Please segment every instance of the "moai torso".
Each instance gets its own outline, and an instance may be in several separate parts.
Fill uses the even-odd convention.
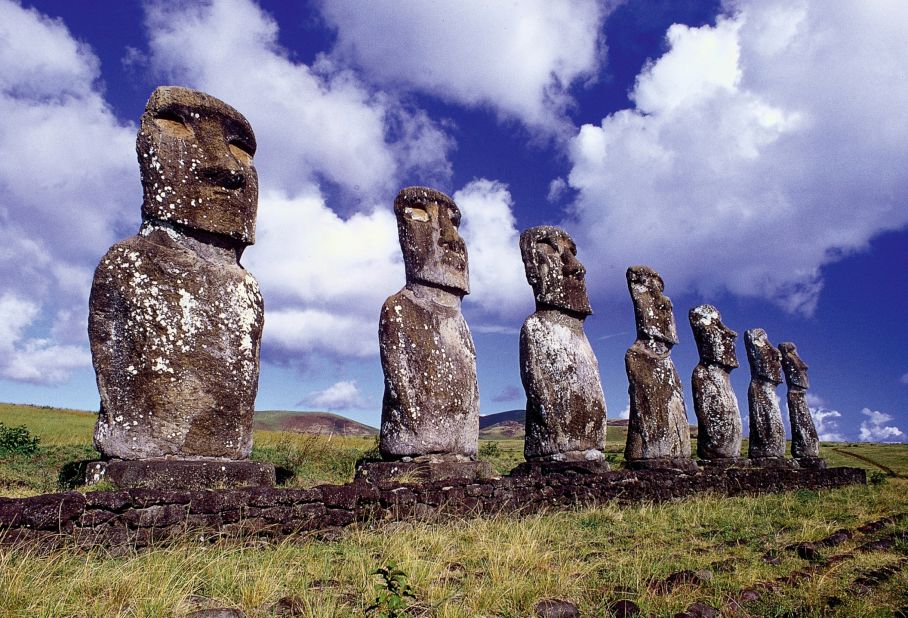
[[[114,245],[101,261],[95,273],[90,300],[89,336],[102,406],[95,430],[95,446],[106,458],[137,459],[161,457],[242,459],[250,454],[252,438],[252,417],[258,381],[263,302],[255,279],[238,263],[244,247],[254,242],[257,178],[252,161],[256,143],[249,124],[236,110],[202,92],[166,86],[153,92],[142,120],[137,144],[144,192],[140,234]]]
[[[689,311],[689,318],[698,348],[700,361],[693,371],[692,380],[693,401],[698,421],[697,452],[699,458],[705,460],[719,460],[739,457],[742,441],[742,426],[738,404],[730,379],[730,372],[738,366],[735,350],[736,333],[723,324],[718,310],[710,305],[701,305]]]
[[[807,370],[809,366],[799,357],[795,344],[788,342],[779,343],[782,366],[788,388],[787,400],[792,437],[791,449],[793,457],[798,459],[805,458],[810,459],[819,457],[819,442],[817,432],[809,410],[806,395],[809,385]]]
[[[670,350],[678,341],[671,300],[663,294],[664,285],[658,273],[645,266],[635,266],[627,270],[628,285],[634,305],[637,339],[626,353],[625,362],[629,383],[630,413],[625,457],[627,461],[641,460],[690,458],[690,436],[681,382],[670,356]]]
[[[385,384],[381,423],[380,452],[387,459],[429,457],[433,459],[452,460],[474,458],[477,452],[479,424],[479,401],[474,344],[460,308],[462,296],[469,292],[466,248],[457,231],[460,219],[460,212],[450,197],[430,189],[414,187],[402,190],[394,203],[407,277],[407,286],[386,300],[382,308],[379,327],[380,352]]]
[[[584,280],[585,270],[576,257],[576,247],[566,232],[556,227],[540,226],[524,231],[520,243],[528,281],[533,288],[536,301],[536,312],[525,321],[520,336],[520,364],[521,378],[527,395],[525,453],[526,460],[579,461],[600,461],[604,459],[606,424],[606,407],[600,380],[598,363],[583,329],[583,321],[591,313]]]
[[[751,379],[748,391],[749,417],[749,439],[748,456],[753,459],[762,458],[785,458],[785,432],[776,388],[782,381],[781,353],[768,341],[767,333],[762,329],[751,329],[745,332],[745,342],[751,373]]]

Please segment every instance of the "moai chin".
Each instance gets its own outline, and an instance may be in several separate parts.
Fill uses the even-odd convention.
[[[626,353],[625,362],[629,383],[630,412],[625,458],[631,468],[674,468],[695,471],[696,465],[690,457],[690,435],[681,382],[670,356],[670,350],[678,341],[672,304],[669,298],[663,294],[664,284],[658,273],[647,266],[633,266],[628,269],[626,275],[634,307],[637,335],[637,339]]]
[[[808,366],[798,355],[795,344],[788,342],[782,342],[778,347],[781,354],[781,362],[788,389],[787,399],[792,436],[791,445],[792,455],[802,467],[823,467],[823,462],[819,457],[819,442],[817,432],[809,410],[806,395],[809,385],[807,370]]]
[[[103,257],[95,273],[90,297],[89,338],[102,403],[93,441],[105,459],[142,460],[149,458],[243,460],[251,451],[253,411],[258,382],[263,303],[256,280],[239,263],[244,248],[254,242],[258,184],[253,158],[257,144],[249,122],[231,106],[202,92],[178,87],[159,87],[151,96],[140,122],[137,149],[143,187],[142,224],[138,234],[114,245]]]
[[[762,328],[746,330],[744,338],[751,374],[751,379],[748,391],[749,417],[749,438],[748,457],[754,461],[782,460],[785,455],[785,432],[776,388],[782,381],[781,353],[769,342],[767,334]]]
[[[479,422],[479,398],[476,371],[475,349],[470,332],[461,312],[461,298],[469,292],[468,262],[465,243],[458,233],[461,215],[453,199],[438,191],[421,187],[402,189],[395,201],[394,207],[406,272],[406,286],[386,300],[381,310],[379,329],[380,352],[385,384],[381,424],[380,453],[387,460],[410,460],[436,462],[472,461],[477,455]]]
[[[585,269],[577,259],[575,243],[563,229],[550,226],[537,226],[524,231],[519,240],[527,279],[534,292],[537,310],[525,322],[520,333],[520,366],[521,378],[527,395],[525,453],[526,461],[560,461],[603,462],[606,428],[606,407],[599,375],[598,363],[583,329],[584,320],[592,313],[585,285]]]
[[[733,461],[739,458],[742,440],[742,426],[738,404],[730,379],[730,372],[738,367],[735,346],[736,333],[723,324],[718,310],[712,305],[704,304],[690,309],[689,318],[701,360],[693,371],[692,386],[694,405],[698,421],[697,454],[701,460],[713,462]]]

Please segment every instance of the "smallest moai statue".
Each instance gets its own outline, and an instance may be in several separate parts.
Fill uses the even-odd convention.
[[[630,413],[625,454],[626,465],[633,469],[672,469],[696,472],[697,465],[690,457],[691,450],[690,435],[681,382],[670,355],[671,348],[678,343],[677,332],[671,300],[663,294],[664,284],[660,274],[646,266],[633,266],[627,269],[626,276],[634,307],[637,338],[624,357],[629,384]]]
[[[801,467],[825,467],[825,462],[819,458],[819,442],[817,432],[809,410],[806,395],[809,388],[808,365],[799,357],[795,344],[790,342],[783,342],[778,346],[788,389],[787,399],[792,438],[791,449],[792,455]]]
[[[781,358],[781,354],[769,341],[765,330],[758,328],[746,330],[744,338],[751,374],[751,379],[748,391],[749,417],[749,437],[748,456],[754,464],[767,466],[778,465],[784,462],[786,440],[776,388],[783,380]]]
[[[712,305],[704,304],[690,309],[689,318],[701,361],[693,370],[692,385],[694,405],[698,421],[697,453],[702,463],[733,463],[739,459],[742,440],[742,426],[738,404],[730,379],[730,372],[739,366],[736,355],[735,344],[737,333],[723,324],[718,310]]]
[[[585,269],[577,258],[575,243],[563,229],[551,226],[537,226],[524,231],[520,238],[520,247],[528,282],[532,285],[537,310],[525,320],[520,336],[520,373],[527,397],[525,455],[530,469],[534,464],[553,463],[555,467],[563,463],[582,471],[603,472],[609,470],[603,454],[606,430],[606,406],[600,380],[598,362],[584,331],[583,323],[591,313],[585,282]]]

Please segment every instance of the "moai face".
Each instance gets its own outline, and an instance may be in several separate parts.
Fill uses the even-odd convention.
[[[700,358],[702,363],[719,365],[728,368],[735,368],[739,366],[736,355],[735,342],[737,333],[723,324],[718,310],[712,305],[704,304],[691,309],[689,313],[689,319],[695,338]]]
[[[449,289],[461,296],[469,293],[469,276],[466,246],[458,231],[461,218],[460,210],[451,198],[441,192],[421,187],[411,187],[402,190],[396,198],[394,207],[405,266],[407,282],[416,282]]]
[[[631,266],[627,271],[626,275],[631,296],[633,300],[638,339],[650,339],[663,342],[670,347],[678,343],[677,333],[671,300],[663,294],[664,286],[663,280],[657,272],[646,266]]]
[[[790,342],[784,342],[779,344],[778,348],[781,353],[781,362],[787,383],[789,388],[794,388],[805,390],[809,389],[809,381],[807,372],[808,366],[798,355],[795,344]]]
[[[255,138],[249,122],[231,106],[202,92],[180,87],[158,87],[151,96],[141,120],[137,144],[144,196],[142,211],[143,218],[159,219],[190,228],[225,236],[244,246],[255,242],[255,225],[258,196],[258,180],[253,158],[256,148]]]
[[[765,330],[758,328],[746,330],[744,338],[748,359],[752,376],[777,384],[781,383],[783,379],[782,373],[781,354],[769,341]]]
[[[537,226],[524,231],[520,238],[520,246],[527,279],[533,289],[536,302],[543,305],[548,305],[586,316],[592,314],[585,283],[585,269],[576,256],[576,245],[569,235],[562,229],[551,226]]]

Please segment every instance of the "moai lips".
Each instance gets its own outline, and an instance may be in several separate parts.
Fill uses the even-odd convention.
[[[255,279],[238,263],[244,248],[254,240],[258,180],[252,161],[256,143],[249,124],[236,110],[207,94],[183,88],[161,87],[151,97],[142,120],[137,146],[145,196],[142,208],[143,223],[138,234],[111,247],[95,271],[90,300],[89,337],[102,405],[95,430],[95,445],[104,457],[128,460],[162,457],[240,459],[248,457],[252,442],[252,416],[258,382],[260,341],[263,322],[263,302]]]
[[[625,362],[629,383],[630,413],[625,458],[631,467],[672,467],[690,470],[696,467],[690,456],[690,436],[681,383],[670,356],[671,347],[678,342],[671,301],[663,294],[664,284],[659,274],[647,266],[634,266],[627,270],[628,285],[634,305],[637,339],[626,353]]]
[[[776,388],[782,381],[781,353],[769,342],[767,334],[763,329],[755,328],[746,331],[744,339],[751,372],[751,379],[748,391],[749,417],[749,439],[748,456],[752,459],[783,459],[785,454],[785,432]]]
[[[585,286],[585,270],[576,257],[576,246],[568,234],[558,227],[540,226],[524,231],[519,241],[528,281],[534,290],[537,311],[524,322],[520,337],[520,363],[521,377],[527,396],[525,454],[527,461],[602,461],[604,456],[606,408],[599,375],[598,363],[583,329],[583,322],[591,312]]]
[[[807,371],[808,366],[799,356],[795,345],[790,342],[782,342],[778,347],[781,354],[781,361],[788,389],[787,397],[792,437],[791,449],[793,457],[798,460],[800,464],[809,466],[820,465],[818,435],[807,404],[806,394],[809,384]]]
[[[704,304],[690,310],[689,319],[695,338],[701,362],[693,370],[692,381],[693,399],[698,422],[697,452],[700,459],[710,461],[735,459],[739,457],[742,440],[742,426],[737,400],[730,381],[730,372],[738,366],[735,348],[736,333],[723,324],[718,310],[713,306]]]
[[[381,311],[379,334],[381,361],[385,379],[379,451],[385,459],[427,458],[433,461],[474,459],[478,448],[479,402],[474,344],[460,308],[461,299],[469,290],[466,246],[458,232],[460,212],[453,200],[438,191],[420,187],[401,190],[394,205],[406,273],[406,286],[385,301]]]

